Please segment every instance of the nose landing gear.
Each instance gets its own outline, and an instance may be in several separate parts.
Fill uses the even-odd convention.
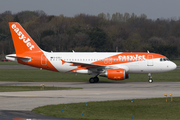
[[[148,82],[151,83],[153,82],[153,80],[150,72],[148,75],[149,79]]]

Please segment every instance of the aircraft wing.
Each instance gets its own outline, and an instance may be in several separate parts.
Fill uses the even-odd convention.
[[[79,68],[85,68],[97,73],[97,72],[100,73],[104,71],[106,69],[121,69],[119,68],[124,69],[126,69],[124,70],[129,71],[129,68],[126,66],[119,66],[121,65],[117,66],[107,66],[95,64],[81,63],[79,62],[65,61],[61,59],[62,63],[62,64],[67,63],[73,63],[69,66],[77,66]]]
[[[106,67],[102,65],[92,64],[90,64],[77,62],[65,62],[68,63],[72,63],[71,66],[77,66],[87,68],[100,67]]]
[[[83,63],[79,62],[65,61],[61,59],[62,63],[62,64],[67,63],[73,63],[69,66],[76,66],[80,68],[84,68],[89,69],[93,71],[97,71],[97,69],[105,69],[106,66],[94,64]]]

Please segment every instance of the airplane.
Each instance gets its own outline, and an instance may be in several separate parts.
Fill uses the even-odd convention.
[[[42,50],[34,41],[23,28],[18,22],[9,22],[9,25],[16,53],[17,54],[12,54],[6,55],[6,59],[11,61],[15,61],[21,64],[27,65],[38,68],[48,70],[59,72],[89,74],[93,76],[89,80],[90,83],[97,83],[99,80],[98,76],[102,76],[106,77],[111,80],[117,80],[115,81],[121,80],[128,79],[130,74],[147,73],[149,78],[149,83],[152,83],[153,81],[151,74],[156,73],[167,72],[176,69],[176,64],[171,61],[166,57],[160,54],[153,53],[147,52],[73,52],[75,51],[69,52],[47,52]]]

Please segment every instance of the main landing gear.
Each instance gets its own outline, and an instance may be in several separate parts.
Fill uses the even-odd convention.
[[[90,83],[95,83],[99,82],[99,78],[97,76],[95,77],[91,77],[89,80]]]
[[[149,79],[148,82],[151,83],[153,82],[153,80],[150,72],[148,75]]]

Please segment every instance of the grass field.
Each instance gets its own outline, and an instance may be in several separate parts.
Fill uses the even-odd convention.
[[[78,75],[71,73],[62,73],[49,71],[45,70],[33,69],[0,69],[0,81],[18,81],[25,82],[23,81],[34,82],[42,82],[40,81],[46,82],[50,81],[59,82],[88,82],[88,81],[91,76],[92,75],[76,74]],[[178,82],[180,81],[179,72],[180,74],[180,69],[176,69],[176,70],[170,72],[164,73],[152,74],[152,75],[154,82]],[[100,82],[147,82],[148,80],[148,75],[146,74],[130,74],[130,78],[122,81],[118,81],[108,80],[107,78],[103,77],[98,77],[100,78]]]
[[[47,90],[65,90],[78,89],[82,89],[80,88],[76,88],[62,87],[57,87],[59,88],[55,87],[48,87],[44,86],[43,90],[41,86],[0,86],[0,92],[9,92],[24,91],[38,91],[42,90],[40,91]]]
[[[0,61],[0,65],[22,65],[16,62],[9,62],[5,61],[5,62]]]
[[[174,63],[178,66],[180,66],[180,60],[173,60]]]
[[[102,102],[88,102],[88,104],[86,107],[86,103],[74,103],[70,104],[50,105],[42,107],[36,108],[32,111],[42,114],[44,114],[50,116],[68,118],[84,119],[97,120],[101,120],[99,119],[106,120],[110,120],[108,119],[117,120],[131,120],[132,118],[136,120],[176,120],[180,119],[180,113],[179,115],[180,107],[180,97],[175,97],[177,98],[173,98],[173,102],[170,102],[170,98],[168,98],[168,102],[165,101],[165,98],[145,99],[135,99],[133,103],[131,100],[108,101]],[[68,107],[65,109],[65,105]],[[63,113],[62,111],[63,108]],[[83,112],[83,117],[82,115]]]

